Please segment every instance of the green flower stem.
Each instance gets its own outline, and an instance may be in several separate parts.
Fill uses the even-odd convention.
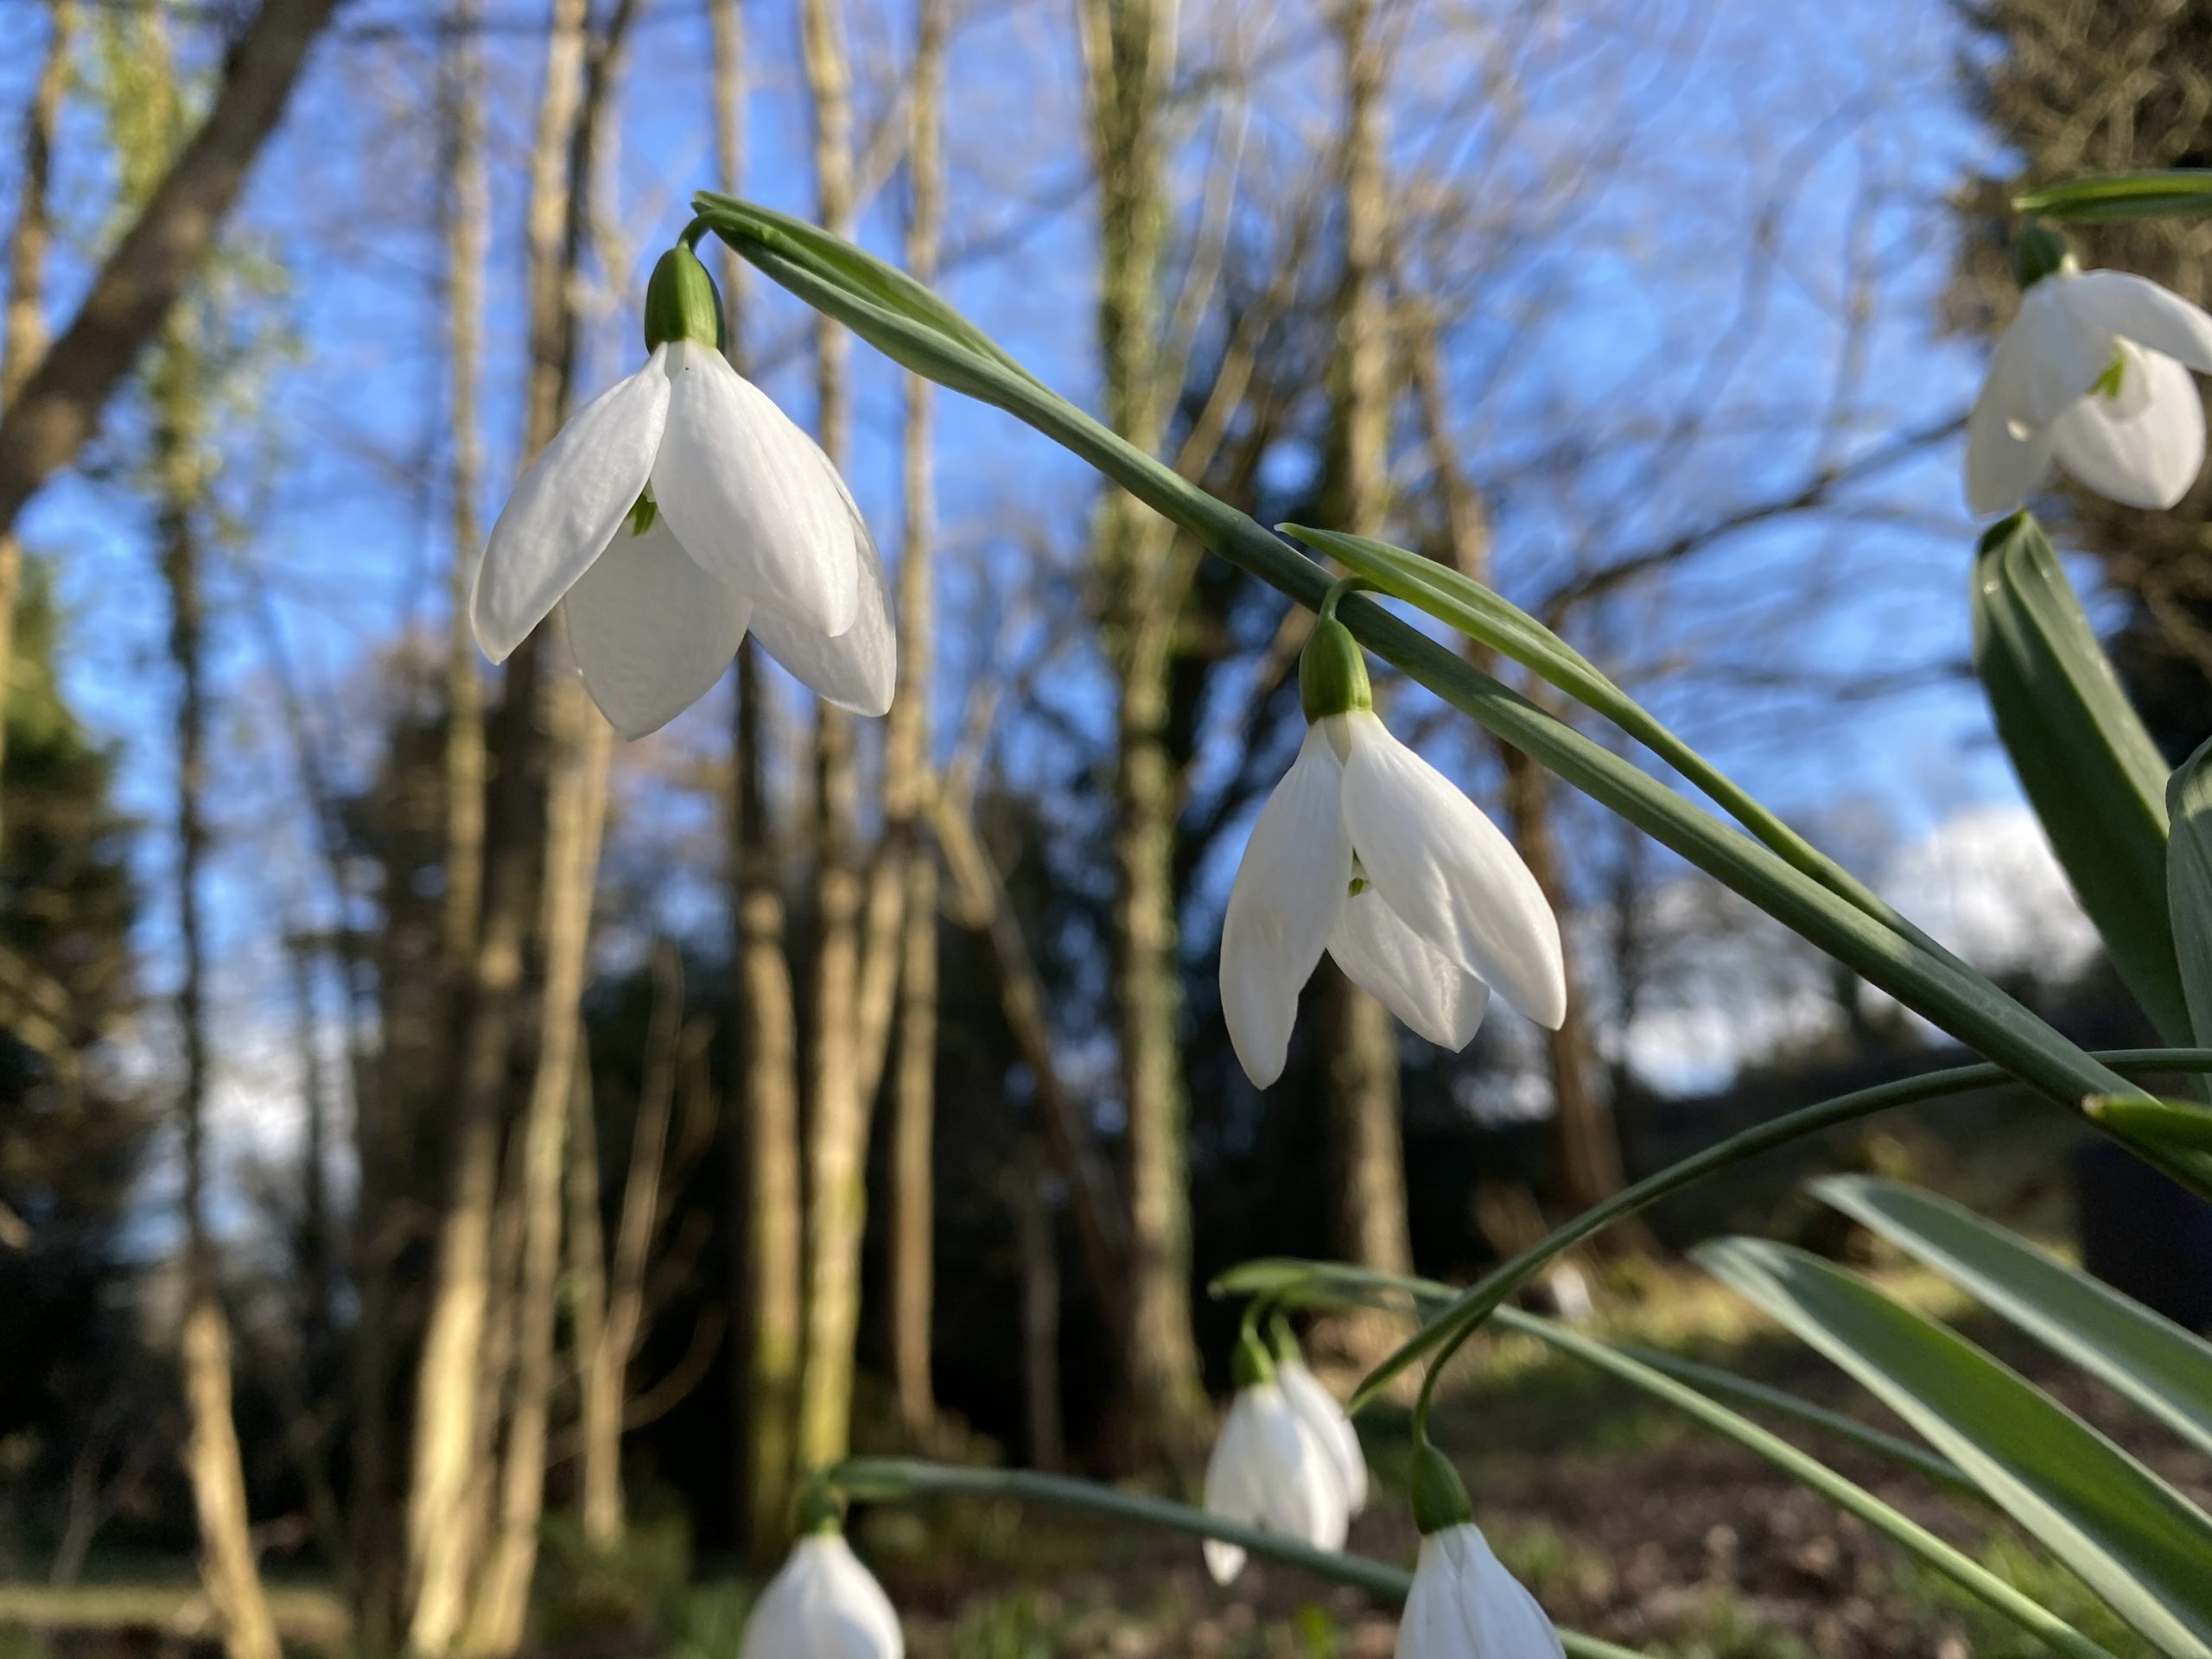
[[[1189,1506],[1133,1494],[1100,1484],[1033,1471],[953,1465],[906,1459],[855,1458],[832,1467],[825,1478],[849,1499],[860,1502],[897,1502],[928,1496],[1001,1497],[1078,1510],[1154,1529],[1231,1543],[1255,1556],[1269,1558],[1328,1580],[1350,1585],[1391,1605],[1402,1604],[1411,1586],[1412,1574],[1384,1563],[1336,1552],[1323,1551]],[[1560,1631],[1567,1652],[1581,1659],[1643,1659],[1634,1650],[1572,1631]]]
[[[1794,1110],[1728,1137],[1638,1181],[1563,1224],[1540,1241],[1494,1268],[1463,1291],[1452,1293],[1449,1305],[1370,1374],[1350,1404],[1357,1411],[1408,1366],[1448,1344],[1454,1349],[1506,1299],[1569,1249],[1708,1174],[1815,1133],[1895,1109],[1996,1085],[2008,1080],[2005,1068],[1982,1064],[1946,1069],[1879,1084]],[[2104,1051],[2091,1058],[2124,1075],[2142,1076],[2169,1072],[2212,1073],[2212,1048]],[[1285,1285],[1312,1272],[1312,1263],[1261,1261],[1231,1270],[1215,1282],[1224,1293],[1281,1294]],[[1350,1271],[1332,1275],[1332,1283],[1366,1282]],[[1388,1276],[1372,1280],[1375,1288],[1393,1287]]]
[[[1703,811],[1654,778],[1534,705],[1368,599],[1345,598],[1339,616],[1367,647],[1510,743],[1729,887],[1897,999],[2041,1091],[2077,1109],[2087,1097],[2130,1093],[2124,1083],[2017,1002],[1864,912],[1758,842]],[[814,308],[842,321],[905,367],[1014,415],[1090,464],[1230,562],[1307,607],[1319,607],[1332,583],[1327,572],[1243,513],[1214,499],[1036,381],[936,296],[855,248],[728,197],[702,195],[694,205],[716,233],[769,276]]]

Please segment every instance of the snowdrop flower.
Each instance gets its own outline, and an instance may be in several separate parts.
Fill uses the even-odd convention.
[[[1255,1086],[1269,1086],[1283,1071],[1300,990],[1325,950],[1344,972],[1426,1039],[1455,1050],[1465,1047],[1479,1025],[1493,984],[1522,1014],[1551,1029],[1564,1020],[1566,988],[1558,924],[1535,880],[1500,830],[1438,771],[1393,737],[1376,715],[1358,645],[1325,608],[1300,661],[1301,695],[1309,728],[1297,759],[1258,817],[1234,881],[1223,929],[1220,975],[1224,1011],[1235,1052]]]
[[[741,1639],[738,1659],[903,1659],[904,1643],[898,1618],[882,1589],[833,1524],[804,1535],[752,1608]]]
[[[1501,1564],[1472,1519],[1466,1493],[1446,1459],[1424,1440],[1417,1448],[1414,1486],[1415,1516],[1423,1535],[1412,1584],[1402,1617],[1395,1659],[1564,1659],[1564,1649],[1555,1630],[1534,1598]]]
[[[1263,1349],[1248,1334],[1236,1356],[1239,1389],[1208,1463],[1204,1484],[1204,1509],[1209,1513],[1330,1551],[1342,1548],[1348,1529],[1349,1510],[1344,1478],[1333,1454],[1287,1396]],[[1226,1585],[1239,1573],[1247,1556],[1242,1547],[1207,1539],[1203,1548],[1209,1571],[1217,1583]]]
[[[559,604],[570,647],[594,701],[625,737],[642,736],[664,724],[712,688],[749,627],[764,649],[825,701],[868,715],[885,713],[893,694],[894,645],[881,561],[845,483],[818,446],[721,356],[720,303],[703,265],[682,245],[664,255],[647,290],[645,365],[576,413],[524,474],[493,528],[470,594],[471,620],[480,648],[500,662]]]
[[[1368,1498],[1369,1473],[1357,1433],[1344,1409],[1308,1368],[1287,1322],[1278,1314],[1274,1325],[1275,1381],[1288,1404],[1327,1452],[1344,1493],[1347,1516],[1355,1517],[1363,1511]]]
[[[1999,340],[1968,423],[1967,486],[1970,506],[1977,515],[1995,516],[2014,511],[2041,482],[2053,458],[2079,483],[2125,505],[2164,509],[2179,501],[2202,470],[2206,446],[2203,408],[2190,370],[2212,372],[2212,315],[2147,279],[2119,270],[2080,271],[2056,234],[2038,226],[2022,237],[2019,263],[2024,290],[2017,316]]]

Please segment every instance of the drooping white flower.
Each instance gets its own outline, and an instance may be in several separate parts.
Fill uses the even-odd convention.
[[[1260,1375],[1240,1388],[1210,1458],[1205,1478],[1204,1507],[1209,1513],[1324,1549],[1341,1548],[1348,1530],[1349,1510],[1345,1484],[1334,1455],[1262,1365]],[[1241,1572],[1247,1553],[1238,1546],[1210,1538],[1203,1546],[1208,1568],[1217,1583],[1227,1584]]]
[[[2146,278],[2117,270],[2080,271],[2052,237],[2056,251],[2047,259],[2047,274],[2029,273],[2018,315],[1998,341],[1968,423],[1967,490],[1974,513],[1991,517],[2014,511],[2039,484],[2054,458],[2075,480],[2123,505],[2164,509],[2181,499],[2202,468],[2206,446],[2203,408],[2190,370],[2212,373],[2212,315]]]
[[[1275,1381],[1288,1404],[1326,1452],[1344,1491],[1347,1515],[1354,1518],[1364,1510],[1368,1498],[1369,1472],[1357,1433],[1344,1408],[1293,1349],[1286,1353],[1279,1342],[1275,1359]]]
[[[493,662],[503,661],[557,604],[586,686],[610,722],[629,738],[654,731],[706,693],[733,657],[748,626],[766,652],[824,700],[868,715],[885,713],[891,700],[896,653],[881,560],[849,490],[825,454],[765,395],[734,372],[715,345],[719,307],[696,257],[681,247],[664,257],[647,298],[647,363],[576,413],[521,478],[495,525],[474,581],[469,613],[479,645]]]
[[[1563,1659],[1564,1648],[1554,1626],[1531,1593],[1501,1564],[1478,1528],[1469,1520],[1422,1537],[1413,1583],[1403,1610],[1395,1651],[1396,1659]]]
[[[1239,1060],[1255,1086],[1268,1087],[1282,1072],[1300,991],[1325,950],[1341,969],[1424,1039],[1454,1050],[1465,1047],[1479,1025],[1493,986],[1526,1017],[1554,1030],[1565,1018],[1566,981],[1557,922],[1537,883],[1503,833],[1444,775],[1395,738],[1374,713],[1357,644],[1333,617],[1318,620],[1301,670],[1310,728],[1296,760],[1262,810],[1246,847],[1230,897],[1221,940],[1221,991],[1227,1027]]]
[[[1413,1511],[1422,1537],[1415,1572],[1402,1615],[1395,1659],[1563,1659],[1563,1643],[1536,1600],[1499,1561],[1473,1520],[1465,1487],[1450,1461],[1429,1441],[1418,1417],[1410,1484]]]
[[[823,1529],[803,1536],[753,1607],[741,1639],[738,1659],[904,1659],[903,1637],[897,1616],[880,1585],[836,1529]]]

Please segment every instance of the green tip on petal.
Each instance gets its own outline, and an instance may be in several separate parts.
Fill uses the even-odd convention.
[[[1265,1347],[1254,1334],[1248,1332],[1241,1336],[1232,1360],[1232,1376],[1236,1386],[1241,1389],[1274,1381],[1274,1365]]]
[[[2032,223],[2022,231],[2014,243],[2015,274],[2023,292],[2050,275],[2076,269],[2074,259],[2064,237],[2045,226]]]
[[[1412,1509],[1419,1531],[1424,1537],[1471,1522],[1471,1504],[1464,1483],[1448,1459],[1424,1437],[1416,1444],[1411,1477]]]
[[[706,267],[688,247],[679,245],[662,255],[649,282],[644,310],[644,334],[647,353],[662,345],[684,340],[694,340],[721,349],[723,342],[723,316],[718,291]]]
[[[1328,716],[1372,708],[1371,690],[1361,649],[1346,627],[1332,616],[1318,619],[1300,660],[1300,684],[1302,707],[1309,725]]]

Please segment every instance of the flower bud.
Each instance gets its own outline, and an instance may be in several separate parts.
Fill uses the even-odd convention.
[[[649,282],[644,309],[644,333],[647,351],[677,340],[696,340],[721,351],[724,339],[722,311],[717,289],[705,266],[689,248],[679,245],[662,255]]]
[[[1310,725],[1329,716],[1372,709],[1372,693],[1361,649],[1346,627],[1333,617],[1319,618],[1300,659],[1300,683],[1302,709]]]
[[[1411,1479],[1412,1506],[1418,1529],[1426,1537],[1471,1522],[1473,1510],[1464,1484],[1451,1462],[1424,1437],[1416,1445]]]
[[[2015,240],[2013,250],[2016,277],[2024,292],[2048,276],[2073,269],[2075,262],[2064,237],[2040,223],[2026,226]]]

